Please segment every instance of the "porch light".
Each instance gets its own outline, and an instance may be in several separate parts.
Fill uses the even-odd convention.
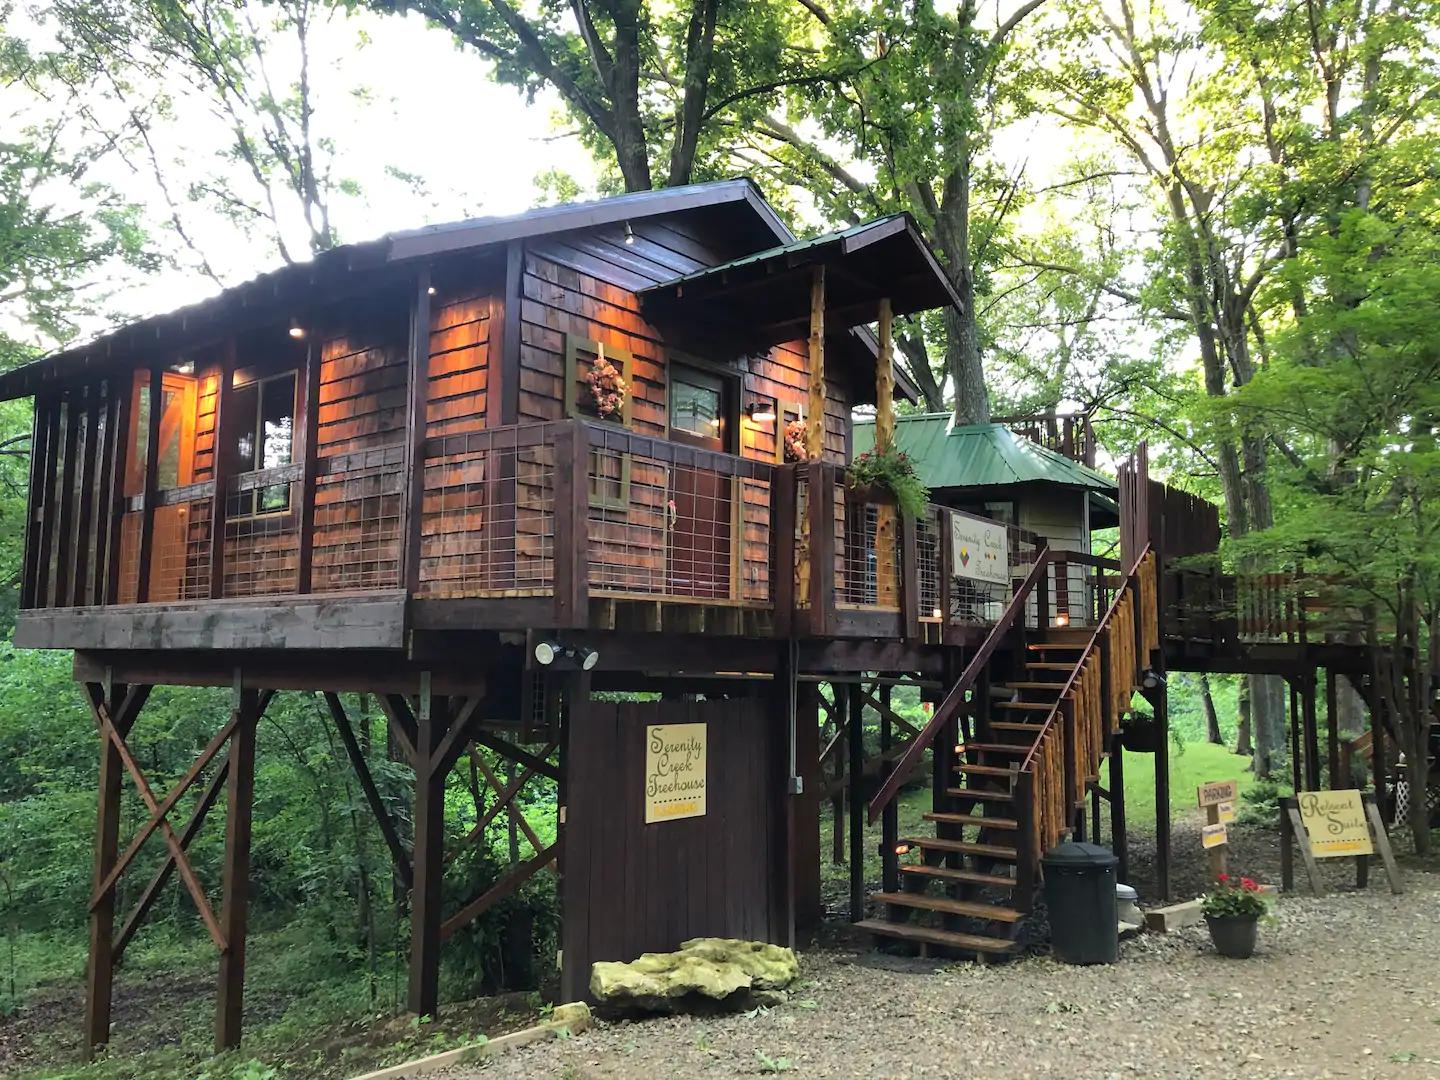
[[[436,289],[434,285],[427,287],[427,295],[434,296],[436,293]]]
[[[964,754],[966,750],[966,747],[964,743],[957,743],[954,748],[954,752],[958,755]]]
[[[1068,627],[1070,619],[1068,613],[1061,612],[1054,615],[1053,624],[1056,627]]]
[[[1165,680],[1160,674],[1152,668],[1147,668],[1142,672],[1141,681],[1142,687],[1146,689],[1154,689],[1165,684]]]
[[[633,245],[635,241],[635,237],[630,223],[627,221],[624,226],[624,243],[627,245]]]
[[[937,620],[940,620],[942,617],[942,613],[941,608],[937,607],[933,609],[932,617]]]
[[[599,655],[597,651],[585,647],[581,647],[573,651],[580,662],[581,669],[585,671],[591,671],[598,664]]]
[[[903,855],[908,854],[911,849],[911,845],[904,843],[897,843],[894,847],[894,854],[899,855]]]
[[[759,401],[752,401],[747,407],[747,416],[752,422],[761,423],[774,422],[777,418],[777,414],[773,405],[769,405]]]
[[[306,336],[306,332],[305,328],[299,325],[296,321],[292,319],[288,332],[289,336],[293,339],[298,340],[303,340]]]
[[[535,660],[542,666],[550,666],[563,650],[561,645],[548,641],[541,641],[535,646],[534,653]]]
[[[176,365],[174,369],[178,374],[187,375],[194,374],[195,366],[193,361],[186,361]]]

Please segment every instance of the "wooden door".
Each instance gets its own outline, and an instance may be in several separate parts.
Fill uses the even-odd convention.
[[[156,482],[158,491],[192,484],[196,417],[196,380],[190,376],[165,371],[162,382]],[[153,602],[187,599],[186,580],[196,575],[188,573],[193,535],[197,531],[207,536],[208,521],[191,521],[191,505],[180,504],[155,507],[147,601]],[[149,434],[149,373],[140,371],[136,377],[126,495],[144,493]]]
[[[678,464],[670,469],[669,498],[669,534],[667,546],[667,594],[709,599],[731,599],[733,548],[732,540],[733,478],[710,470]],[[728,449],[733,430],[734,393],[730,380],[673,364],[670,375],[670,432],[672,440],[723,453]]]

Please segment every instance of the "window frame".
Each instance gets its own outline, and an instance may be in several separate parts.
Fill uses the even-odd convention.
[[[669,350],[667,354],[665,420],[667,439],[734,456],[742,456],[739,434],[741,408],[740,401],[744,391],[744,380],[742,372],[677,350]],[[706,379],[720,384],[721,405],[723,410],[723,423],[719,448],[707,445],[711,441],[684,431],[677,431],[671,424],[675,383],[688,381],[681,376],[677,378],[677,368],[690,370]],[[696,382],[691,385],[704,385]]]
[[[256,438],[256,457],[260,454],[264,396],[262,388],[266,383],[288,378],[292,380],[293,396],[291,409],[292,431],[289,463],[274,468],[288,468],[303,460],[306,450],[300,444],[303,419],[301,412],[300,392],[302,384],[302,371],[298,367],[262,375],[228,388],[227,400],[222,408],[222,419],[225,423],[227,442],[220,450],[229,457],[226,471],[227,481],[270,470],[264,468],[241,470],[237,467],[235,439],[245,430],[234,426],[235,421],[224,416],[224,406],[233,407],[235,392],[256,387],[256,405],[249,430]],[[234,523],[287,521],[297,519],[294,480],[284,482],[287,489],[286,507],[261,511],[256,508],[260,488],[253,488],[248,492],[251,508],[249,512],[232,512],[231,497],[227,492],[217,492],[217,496],[224,501],[225,521]]]
[[[603,345],[598,341],[567,333],[565,337],[565,354],[564,416],[572,418],[629,429],[633,427],[634,375],[634,355],[629,349]],[[619,358],[622,379],[627,387],[620,421],[609,420],[581,410],[579,406],[579,352],[593,353],[598,359],[603,347],[605,358],[613,363]]]

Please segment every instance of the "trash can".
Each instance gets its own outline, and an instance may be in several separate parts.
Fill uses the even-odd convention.
[[[1089,843],[1065,842],[1051,849],[1042,859],[1053,953],[1058,960],[1072,964],[1114,963],[1118,961],[1118,928],[1116,894],[1118,859],[1109,849]]]

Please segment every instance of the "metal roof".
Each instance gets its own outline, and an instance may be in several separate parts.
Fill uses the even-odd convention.
[[[1118,493],[1116,482],[1085,466],[1033,442],[999,424],[952,426],[952,413],[896,416],[896,446],[912,459],[925,485],[933,490],[961,488],[999,488],[1038,482],[1095,490],[1109,494]],[[854,451],[857,455],[874,447],[874,421],[857,421],[854,426]]]

